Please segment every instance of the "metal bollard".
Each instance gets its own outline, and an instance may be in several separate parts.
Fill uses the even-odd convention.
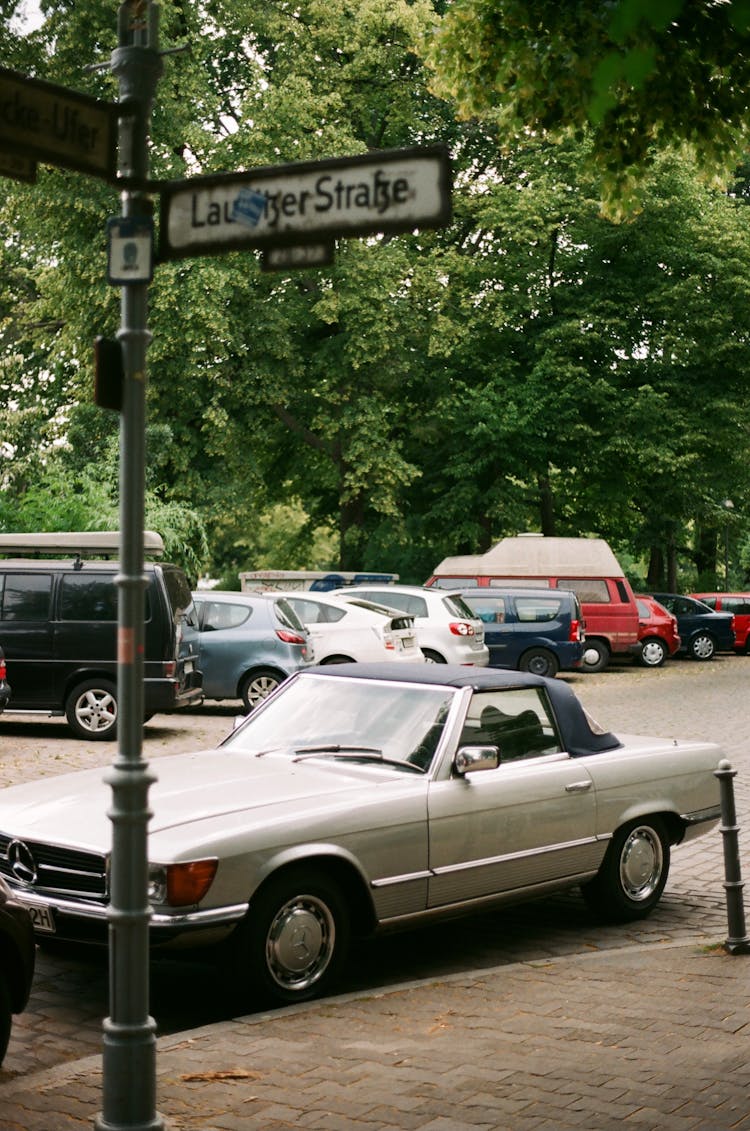
[[[727,760],[721,760],[715,774],[720,784],[721,824],[720,829],[723,839],[725,877],[724,886],[726,893],[728,929],[729,933],[724,945],[725,950],[731,954],[750,954],[750,940],[746,932],[740,860],[733,780],[737,772]]]

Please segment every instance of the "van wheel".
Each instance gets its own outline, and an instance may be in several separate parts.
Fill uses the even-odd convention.
[[[541,676],[554,677],[559,670],[559,662],[554,654],[543,648],[534,648],[527,651],[521,658],[519,666],[520,670]]]
[[[591,641],[587,639],[584,645],[584,651],[582,661],[582,670],[591,673],[596,673],[605,669],[608,665],[610,657],[609,649],[605,643],[601,641],[592,639]]]
[[[282,680],[279,674],[271,670],[262,669],[249,673],[244,679],[240,688],[240,696],[244,702],[245,708],[248,713],[281,684]]]
[[[92,679],[79,684],[68,696],[65,706],[66,717],[71,730],[80,738],[99,740],[115,739],[118,707],[115,684],[105,679],[98,680]]]

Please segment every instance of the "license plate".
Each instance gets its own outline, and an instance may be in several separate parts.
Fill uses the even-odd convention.
[[[194,663],[191,659],[184,662],[184,672],[187,674],[193,672],[194,668]]]
[[[55,933],[56,929],[52,909],[43,905],[26,906],[35,930],[45,933]]]
[[[413,648],[415,644],[415,640],[412,638],[407,638],[402,640],[402,645],[404,649],[408,649]]]

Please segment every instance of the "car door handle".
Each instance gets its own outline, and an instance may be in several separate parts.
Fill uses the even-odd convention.
[[[588,791],[591,787],[592,783],[591,780],[584,780],[571,783],[565,786],[565,791],[569,793],[582,793]]]

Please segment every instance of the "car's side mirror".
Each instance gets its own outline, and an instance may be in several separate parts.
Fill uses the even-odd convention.
[[[461,746],[454,757],[454,770],[460,775],[485,770],[496,769],[500,763],[500,754],[497,746]]]

